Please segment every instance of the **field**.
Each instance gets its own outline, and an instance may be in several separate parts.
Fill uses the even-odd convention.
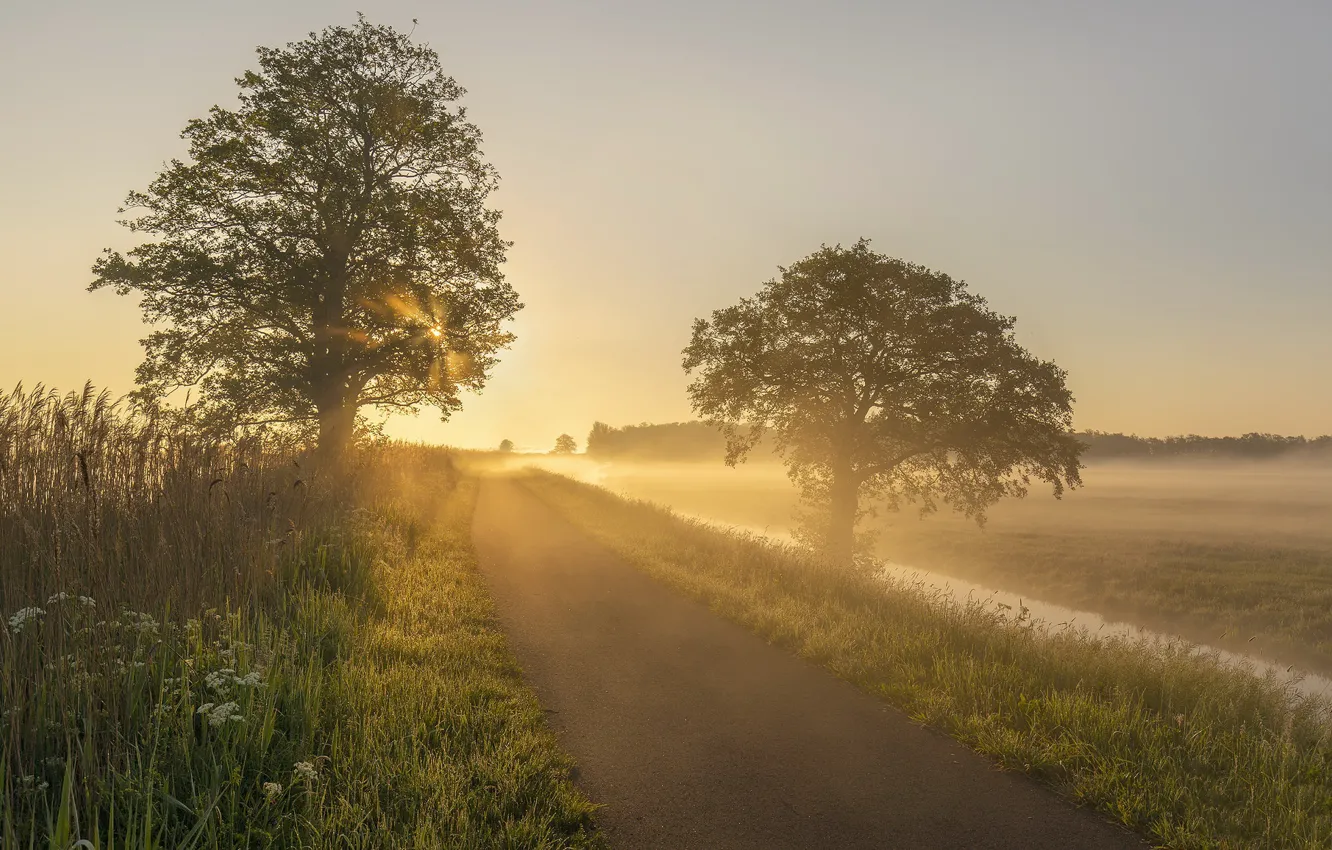
[[[1042,628],[1020,610],[1006,611],[977,601],[961,607],[918,585],[891,583],[829,566],[781,544],[686,519],[644,502],[631,502],[563,477],[535,472],[521,479],[523,486],[640,568],[781,646],[786,647],[995,759],[1002,766],[1031,774],[1079,803],[1091,805],[1162,846],[1181,848],[1314,848],[1332,843],[1329,703],[1302,697],[1275,679],[1259,679],[1181,644],[1148,643]]]
[[[879,531],[876,555],[895,562],[1241,652],[1254,653],[1316,672],[1332,673],[1332,467],[1272,461],[1228,464],[1203,462],[1100,463],[1085,470],[1085,487],[1057,501],[1041,491],[994,507],[985,528],[943,513],[923,519],[912,513],[880,515],[865,522]],[[784,537],[798,500],[780,465],[759,463],[731,470],[719,464],[598,464],[541,460],[548,468],[701,518],[744,530]]]

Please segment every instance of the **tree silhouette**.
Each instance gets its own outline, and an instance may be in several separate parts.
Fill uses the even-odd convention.
[[[510,453],[514,451],[515,446],[512,440],[507,439],[503,439],[499,445],[498,450],[502,453]]]
[[[554,454],[571,454],[577,451],[577,445],[575,439],[570,435],[566,434],[562,434],[556,439],[553,451]]]
[[[695,411],[723,427],[728,441],[727,462],[733,465],[770,429],[792,476],[816,512],[805,531],[837,561],[851,561],[863,500],[875,499],[894,511],[907,501],[933,512],[941,501],[982,523],[986,508],[1004,496],[1022,497],[1033,478],[1050,483],[1056,496],[1079,482],[1081,443],[1070,433],[1072,397],[1065,385],[1065,373],[1052,362],[1037,360],[1014,340],[1014,319],[993,313],[984,300],[947,275],[876,253],[863,238],[850,248],[825,247],[782,271],[753,297],[695,322],[683,366],[696,376],[688,388]]]
[[[217,107],[185,126],[190,161],[172,161],[144,192],[131,192],[125,205],[138,211],[125,225],[156,237],[123,255],[109,250],[95,263],[93,285],[139,296],[146,320],[160,326],[144,340],[146,356],[137,373],[142,396],[160,398],[181,387],[197,387],[209,416],[228,425],[278,422],[317,425],[321,452],[338,455],[347,447],[362,406],[407,410],[436,406],[444,419],[460,407],[460,391],[481,388],[498,352],[513,340],[502,326],[522,305],[499,271],[508,245],[498,235],[499,214],[485,205],[499,178],[481,156],[479,131],[454,104],[465,92],[441,70],[437,53],[402,33],[361,19],[352,27],[331,27],[280,49],[259,48],[258,69],[241,75],[238,108]]]

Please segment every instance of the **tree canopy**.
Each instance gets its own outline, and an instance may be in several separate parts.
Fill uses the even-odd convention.
[[[512,453],[515,449],[515,445],[512,440],[506,438],[501,441],[499,445],[498,450],[503,453]]]
[[[577,448],[577,444],[574,438],[567,433],[559,435],[556,439],[553,450],[553,454],[571,454],[576,452]]]
[[[499,271],[508,246],[498,235],[499,212],[486,206],[499,177],[481,155],[481,133],[456,103],[465,91],[443,73],[437,53],[403,33],[359,19],[352,27],[331,27],[284,48],[259,48],[257,69],[240,76],[237,108],[213,107],[205,117],[189,121],[181,135],[189,144],[188,161],[172,160],[148,188],[128,195],[129,230],[154,237],[125,254],[109,250],[95,263],[92,287],[139,295],[146,320],[156,326],[144,341],[146,356],[137,373],[142,395],[158,399],[184,387],[197,388],[210,418],[232,425],[272,422],[318,425],[321,448],[340,452],[351,438],[358,411],[366,406],[409,411],[432,405],[446,418],[461,405],[460,392],[481,389],[499,351],[513,340],[503,326],[522,305]]]
[[[727,463],[735,464],[769,431],[809,503],[817,509],[805,532],[839,560],[851,560],[856,522],[867,501],[895,510],[908,501],[932,512],[941,503],[983,522],[985,509],[1004,496],[1024,496],[1033,478],[1050,484],[1056,496],[1079,483],[1081,444],[1071,432],[1072,400],[1062,369],[1027,352],[1014,338],[1014,319],[997,314],[962,282],[926,268],[874,252],[864,238],[849,248],[827,246],[781,271],[754,296],[697,321],[682,364],[694,377],[688,391],[695,411],[723,428],[728,440]]]

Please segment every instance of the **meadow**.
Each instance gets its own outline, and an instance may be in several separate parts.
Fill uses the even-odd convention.
[[[1036,489],[1026,499],[1005,501],[994,507],[984,528],[944,512],[923,519],[909,510],[868,517],[863,524],[878,533],[874,554],[883,559],[1240,652],[1257,654],[1313,672],[1332,673],[1332,465],[1275,460],[1242,462],[1188,461],[1102,461],[1084,470],[1085,486],[1057,500]],[[541,458],[543,467],[739,530],[787,538],[799,499],[779,464],[759,462],[731,469],[719,463],[596,463]]]
[[[469,540],[478,473],[533,463],[672,507],[676,513],[547,474],[527,474],[524,485],[640,568],[956,738],[1169,847],[1318,847],[1332,840],[1332,729],[1327,702],[1234,668],[1190,645],[1107,641],[1034,622],[1029,612],[976,601],[959,607],[926,586],[833,569],[780,541],[790,526],[794,494],[779,466],[593,463],[583,458],[506,458],[387,443],[365,445],[338,473],[318,472],[300,440],[268,432],[220,439],[178,414],[154,420],[133,414],[91,390],[65,396],[42,390],[0,396],[0,842],[6,846],[91,847],[600,847],[593,806],[571,782],[572,762],[556,743],[501,634]],[[1059,503],[1041,496],[998,506],[984,532],[951,517],[877,516],[879,554],[902,562],[1169,629],[1193,638],[1327,664],[1331,477],[1324,468],[1265,465],[1099,466],[1088,470],[1087,487]]]
[[[595,847],[592,807],[570,784],[570,760],[558,748],[499,631],[469,543],[475,481],[459,473],[448,451],[393,445],[370,446],[337,475],[314,474],[300,444],[270,434],[219,440],[178,419],[155,421],[132,415],[91,390],[63,397],[40,389],[0,397],[0,801],[0,844],[6,847]]]
[[[1260,678],[1182,642],[1142,642],[1036,624],[1024,609],[1007,610],[978,599],[962,606],[920,584],[884,581],[867,573],[834,568],[787,544],[683,517],[649,502],[632,501],[566,477],[534,470],[519,480],[524,487],[633,564],[732,619],[988,755],[1005,768],[1026,772],[1080,804],[1092,806],[1160,845],[1178,848],[1316,848],[1332,844],[1332,705],[1320,698],[1307,698],[1276,678]]]

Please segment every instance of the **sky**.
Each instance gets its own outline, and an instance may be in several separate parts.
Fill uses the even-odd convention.
[[[85,291],[98,252],[136,243],[116,222],[119,203],[185,149],[178,132],[214,104],[234,104],[236,76],[254,64],[254,47],[280,45],[364,12],[430,43],[468,94],[464,101],[504,182],[493,198],[512,248],[504,272],[527,306],[511,327],[518,337],[483,390],[446,424],[429,411],[390,422],[393,435],[455,445],[548,448],[562,431],[583,439],[594,419],[617,425],[691,419],[680,362],[692,320],[732,303],[817,247],[869,237],[877,250],[961,277],[999,311],[1017,317],[1020,341],[1068,370],[1077,427],[1148,434],[1332,433],[1332,96],[1332,2],[1197,0],[895,2],[490,0],[486,2],[252,2],[6,2],[0,3],[0,355],[0,385],[98,386],[128,392],[145,330],[133,299]]]

